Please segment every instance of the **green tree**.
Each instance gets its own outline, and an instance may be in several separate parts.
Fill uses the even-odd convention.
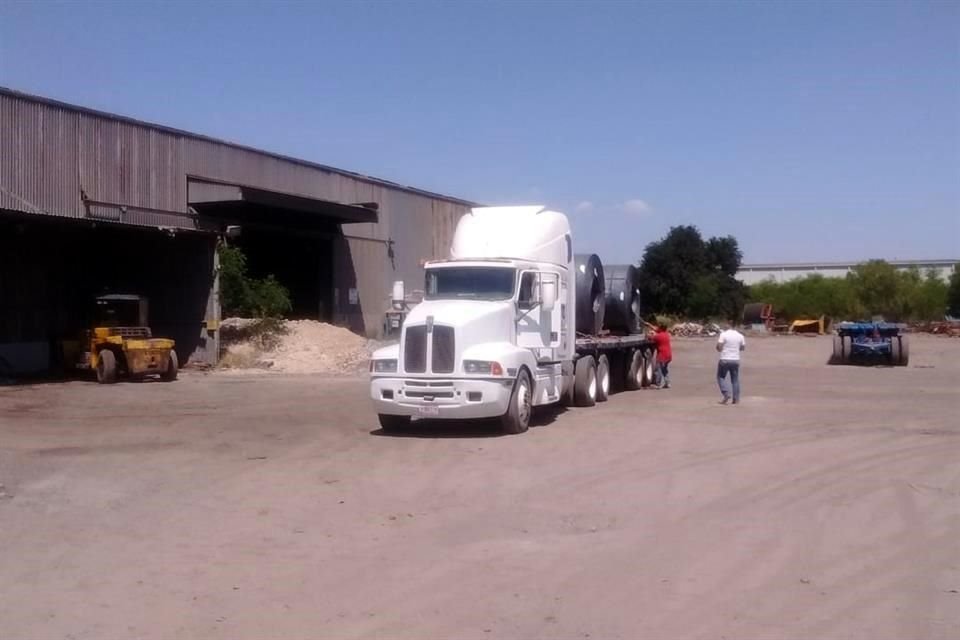
[[[746,297],[746,289],[734,277],[740,266],[742,256],[736,239],[730,236],[704,241],[698,229],[692,226],[672,227],[664,238],[647,246],[640,269],[642,280],[642,294],[648,312],[704,318],[714,316],[733,318],[739,314]]]
[[[949,281],[947,296],[947,309],[950,316],[955,317],[960,317],[960,265],[955,265]]]
[[[255,279],[248,276],[246,256],[239,247],[232,247],[222,243],[218,247],[220,270],[220,300],[225,315],[270,318],[281,317],[292,309],[288,290],[271,275],[263,279]]]
[[[918,276],[914,287],[909,291],[910,309],[910,317],[919,320],[932,320],[941,319],[947,310],[949,285],[939,275],[936,270],[930,269],[922,279]]]
[[[901,320],[909,313],[909,303],[907,293],[910,286],[909,279],[899,274],[894,266],[883,260],[871,260],[856,266],[847,276],[858,300],[867,314],[884,316],[887,320]]]

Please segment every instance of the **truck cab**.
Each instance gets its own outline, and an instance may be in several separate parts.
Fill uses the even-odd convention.
[[[400,430],[414,417],[441,419],[499,418],[506,433],[520,433],[528,428],[532,407],[558,402],[567,392],[572,380],[572,364],[575,351],[573,253],[569,223],[563,214],[536,206],[477,208],[465,215],[458,225],[448,259],[425,264],[425,300],[409,311],[403,323],[399,344],[375,352],[371,361],[371,396],[384,431]]]

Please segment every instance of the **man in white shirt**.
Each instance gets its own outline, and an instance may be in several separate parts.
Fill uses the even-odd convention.
[[[732,390],[732,404],[738,404],[740,399],[740,392],[739,373],[741,352],[745,350],[745,337],[733,328],[732,324],[727,324],[726,329],[719,336],[716,348],[720,355],[717,371],[717,380],[722,396],[721,404],[727,404],[731,399],[731,392],[727,387],[725,379],[729,373]]]

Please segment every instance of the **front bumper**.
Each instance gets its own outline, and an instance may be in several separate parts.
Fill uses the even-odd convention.
[[[499,417],[507,412],[513,388],[514,379],[422,379],[375,377],[371,379],[371,397],[378,414],[401,415],[434,419],[469,419]]]

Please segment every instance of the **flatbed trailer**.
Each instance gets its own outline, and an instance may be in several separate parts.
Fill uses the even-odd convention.
[[[592,406],[596,402],[604,402],[611,392],[625,390],[630,391],[652,386],[655,377],[656,345],[646,334],[592,336],[579,334],[576,339],[574,358],[574,381],[568,403],[577,406]],[[595,377],[594,389],[591,389],[591,377]]]

